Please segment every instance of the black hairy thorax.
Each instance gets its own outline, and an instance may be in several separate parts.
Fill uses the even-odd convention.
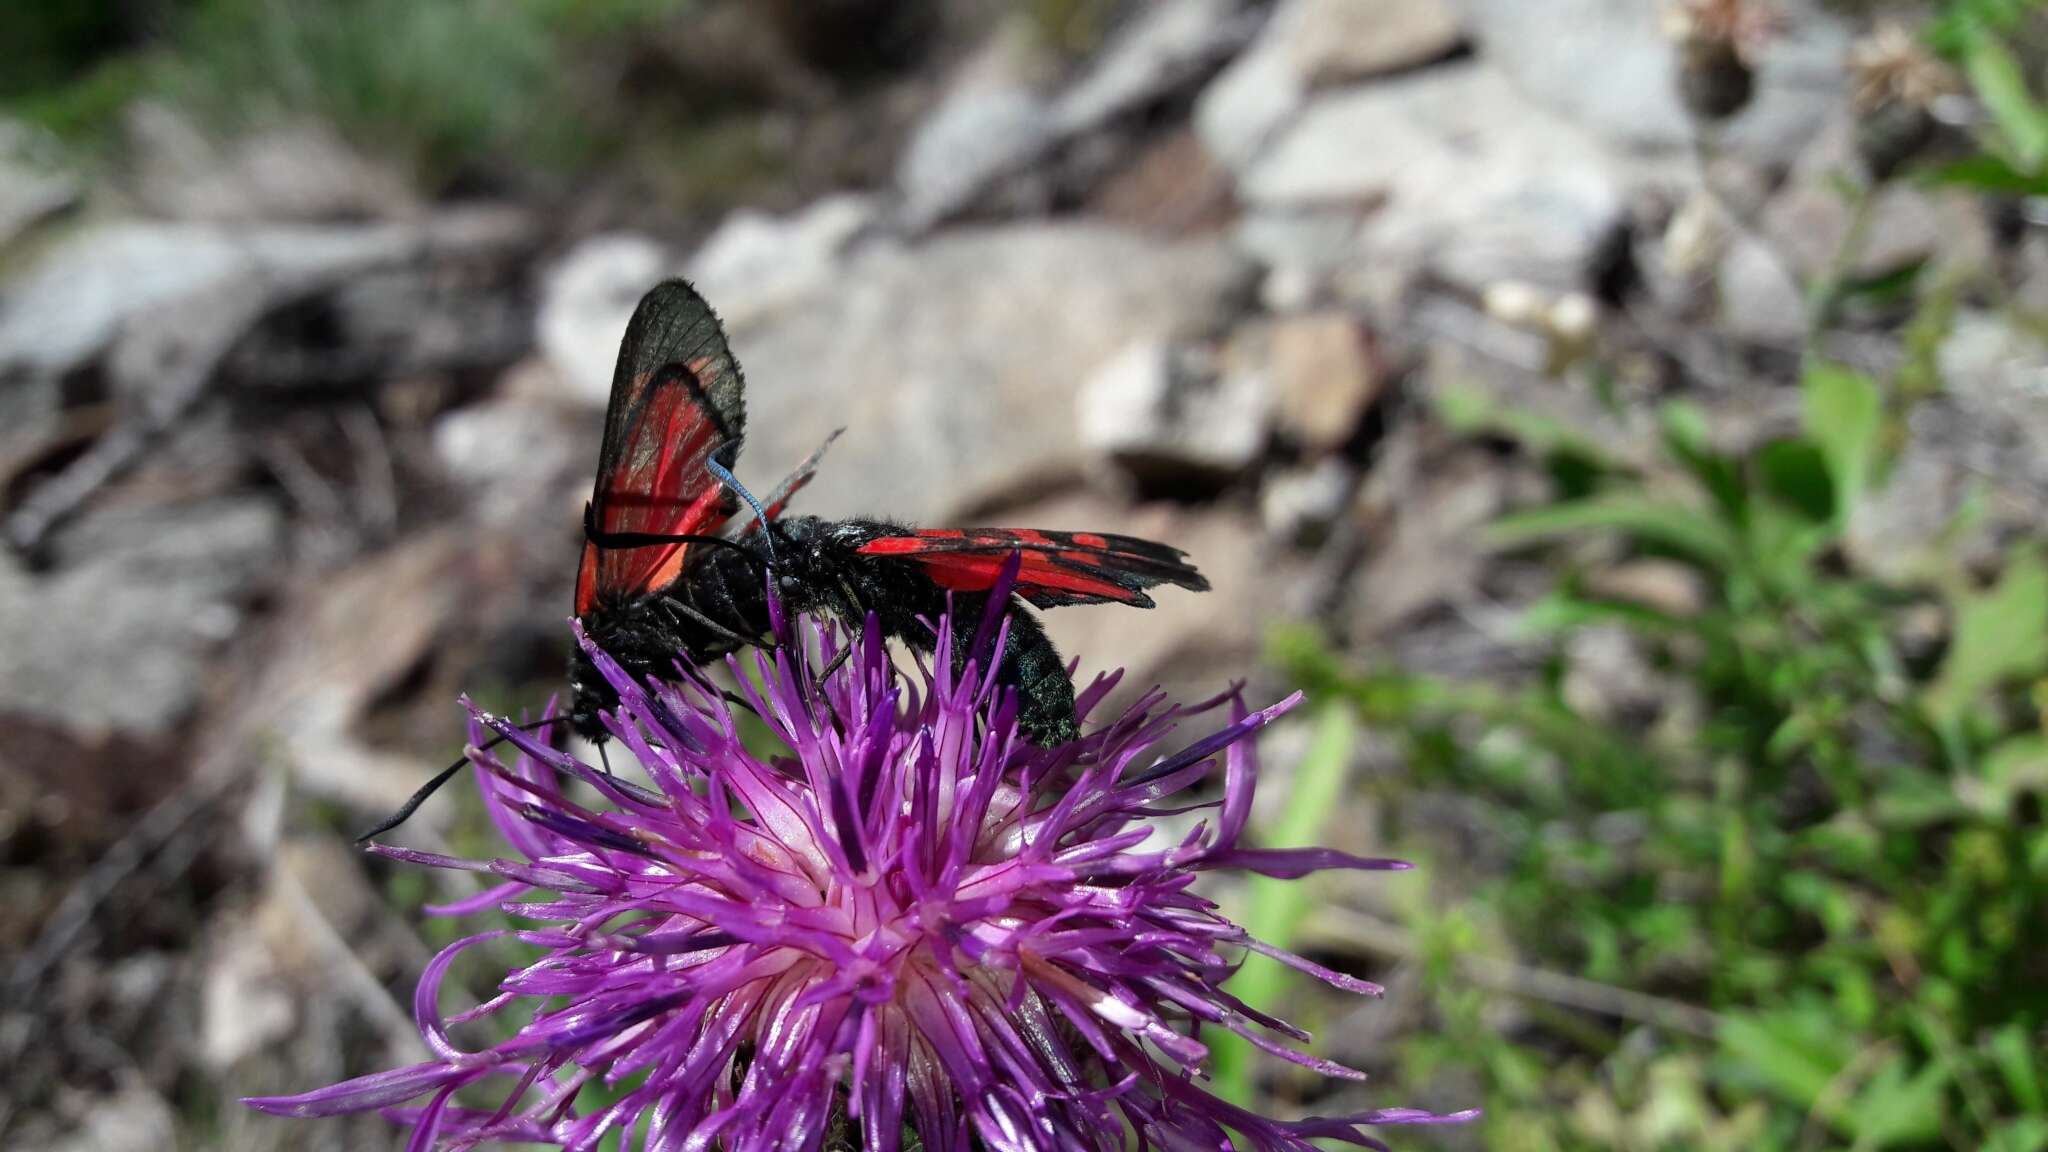
[[[770,584],[786,615],[826,614],[857,631],[873,613],[883,634],[927,655],[935,652],[939,616],[950,609],[955,615],[953,667],[964,666],[987,608],[987,593],[949,592],[913,561],[858,552],[863,543],[906,530],[883,520],[826,521],[811,516],[780,519],[731,547],[694,546],[684,577],[662,592],[599,605],[584,621],[593,642],[638,679],[673,679],[678,667],[717,659],[742,647],[773,645]],[[1009,625],[997,673],[997,682],[1020,693],[1019,727],[1032,742],[1049,746],[1075,738],[1074,697],[1064,661],[1027,606],[1010,596],[1002,611]],[[580,648],[572,653],[569,674],[573,695],[571,724],[580,735],[602,742],[608,735],[599,714],[617,707],[617,694]]]

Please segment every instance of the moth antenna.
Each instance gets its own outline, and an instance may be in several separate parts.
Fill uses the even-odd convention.
[[[420,807],[471,761],[467,755],[439,772],[410,796],[396,812],[355,838],[355,843],[360,845],[396,828],[410,819]],[[569,717],[565,714],[515,726],[521,731],[530,731],[565,721]],[[487,751],[505,742],[509,738],[501,733],[479,747],[479,751]]]
[[[752,510],[761,526],[764,545],[768,554],[768,565],[772,569],[778,566],[773,541],[773,530],[765,506],[714,456],[706,460],[706,467],[722,484],[742,499]]]

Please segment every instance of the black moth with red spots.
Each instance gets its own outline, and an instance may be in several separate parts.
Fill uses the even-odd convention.
[[[785,612],[829,613],[858,628],[871,612],[885,633],[925,652],[935,645],[931,625],[948,606],[969,620],[981,612],[1007,561],[1017,556],[1018,572],[1005,606],[1008,630],[998,678],[1020,692],[1020,728],[1032,741],[1047,746],[1075,738],[1074,692],[1065,664],[1029,609],[1096,603],[1153,606],[1146,589],[1165,583],[1200,591],[1208,584],[1176,548],[1127,536],[1014,529],[914,529],[880,520],[783,517],[782,510],[818,464],[816,454],[764,502],[765,519],[747,511],[714,473],[735,463],[744,430],[743,377],[709,304],[678,279],[659,285],[640,302],[620,349],[594,494],[585,512],[585,548],[577,586],[576,613],[596,645],[640,678],[672,676],[678,658],[701,661],[771,639],[767,581],[771,575]],[[572,723],[586,737],[604,738],[600,713],[616,705],[614,691],[580,651],[571,659]],[[974,630],[959,629],[952,661],[963,662]]]

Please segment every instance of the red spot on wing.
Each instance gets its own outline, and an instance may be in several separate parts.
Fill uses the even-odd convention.
[[[1109,581],[1070,570],[1043,554],[1025,551],[1017,578],[1018,592],[1028,595],[1035,590],[1122,601],[1145,601],[1146,597]],[[995,586],[1007,557],[966,553],[932,554],[924,562],[925,570],[939,585],[955,591],[985,591]]]
[[[984,591],[994,585],[1008,556],[1021,553],[1015,593],[1040,608],[1101,601],[1148,607],[1153,603],[1143,590],[1165,582],[1200,591],[1208,584],[1172,547],[1131,537],[999,528],[965,530],[919,530],[870,540],[857,549],[862,555],[899,557],[917,562],[938,584],[957,591]]]

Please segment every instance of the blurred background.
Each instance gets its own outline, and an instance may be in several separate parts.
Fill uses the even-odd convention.
[[[389,1148],[380,1122],[267,1120],[234,1103],[421,1058],[408,995],[432,950],[469,929],[421,915],[443,879],[365,858],[348,841],[461,749],[460,691],[496,708],[539,707],[560,684],[580,524],[617,337],[646,286],[686,273],[722,311],[750,380],[745,478],[768,486],[837,425],[847,427],[802,511],[1133,532],[1188,549],[1215,590],[1047,616],[1065,652],[1196,697],[1246,675],[1264,699],[1307,686],[1313,707],[1268,740],[1260,837],[1414,858],[1418,872],[1214,890],[1265,936],[1391,988],[1365,1004],[1247,965],[1237,991],[1313,1029],[1318,1052],[1374,1073],[1363,1087],[1222,1051],[1220,1090],[1280,1113],[1484,1105],[1477,1125],[1396,1135],[1404,1149],[2048,1149],[2048,16],[2035,0],[1894,3],[1803,0],[901,0],[86,0],[0,5],[0,526],[0,1132],[11,1149]],[[458,785],[399,834],[410,844],[492,854],[473,791]]]

